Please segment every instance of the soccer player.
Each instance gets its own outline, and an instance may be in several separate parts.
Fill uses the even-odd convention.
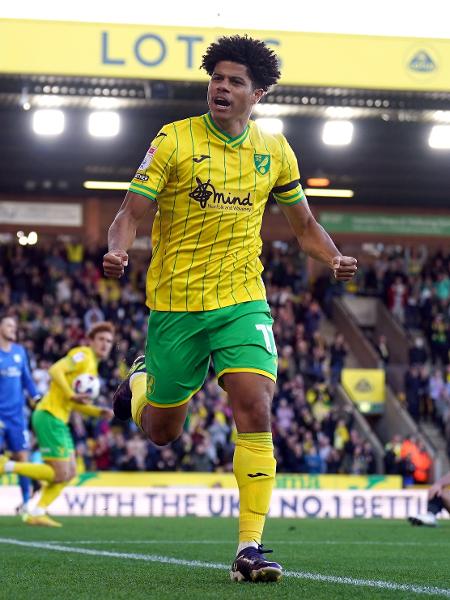
[[[52,365],[49,370],[51,381],[49,391],[38,404],[32,416],[32,423],[44,464],[8,460],[5,456],[0,456],[0,474],[11,472],[48,483],[43,489],[39,502],[35,509],[31,510],[22,517],[25,523],[32,525],[40,525],[60,528],[61,524],[47,515],[47,510],[50,505],[61,493],[64,488],[76,474],[76,466],[73,440],[67,423],[73,410],[88,416],[110,419],[114,415],[110,408],[88,404],[89,395],[73,393],[72,385],[77,376],[84,373],[98,376],[98,362],[108,357],[113,346],[114,326],[108,322],[99,322],[88,333],[89,345],[72,348],[67,355]]]
[[[0,319],[0,451],[4,445],[10,450],[12,458],[17,461],[26,461],[28,457],[29,443],[29,433],[24,412],[25,405],[24,388],[32,402],[36,402],[40,397],[30,373],[28,359],[24,348],[15,342],[17,338],[17,323],[14,317],[2,315]],[[23,502],[20,511],[26,511],[30,495],[30,480],[26,477],[20,474],[19,479]]]
[[[409,517],[408,519],[412,525],[434,527],[438,524],[436,516],[441,510],[446,509],[450,514],[450,490],[445,490],[446,487],[450,486],[450,472],[449,472],[432,485],[428,492],[427,512],[425,513]]]
[[[276,472],[271,429],[271,405],[277,373],[277,352],[272,331],[272,320],[262,279],[260,227],[263,213],[270,192],[288,219],[303,251],[326,264],[342,282],[351,278],[356,272],[356,258],[342,256],[324,229],[314,219],[302,189],[296,157],[283,135],[264,134],[250,118],[253,108],[280,76],[276,54],[261,41],[238,35],[222,38],[208,47],[201,64],[210,77],[207,96],[209,113],[165,125],[156,135],[108,232],[108,253],[103,257],[106,276],[121,278],[128,263],[127,249],[133,244],[138,223],[155,215],[152,232],[153,252],[147,279],[147,304],[150,310],[145,361],[139,356],[114,395],[114,412],[120,418],[132,417],[153,442],[163,446],[181,435],[191,397],[203,386],[211,357],[219,382],[227,392],[238,432],[233,465],[240,496],[239,544],[230,574],[234,580],[277,581],[282,575],[281,565],[265,560],[261,539]]]

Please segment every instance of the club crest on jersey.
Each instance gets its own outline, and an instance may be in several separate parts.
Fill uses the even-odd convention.
[[[155,147],[151,146],[147,152],[145,156],[138,169],[138,171],[144,171],[148,168],[152,161],[154,157],[155,152],[156,154],[157,147]]]
[[[254,162],[256,170],[259,174],[264,175],[268,172],[270,168],[271,158],[269,154],[254,154]]]

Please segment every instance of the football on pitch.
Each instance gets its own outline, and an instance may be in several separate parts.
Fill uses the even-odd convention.
[[[99,378],[93,375],[89,374],[81,374],[74,380],[72,386],[75,393],[80,394],[87,394],[93,401],[97,398],[100,392],[100,382]]]

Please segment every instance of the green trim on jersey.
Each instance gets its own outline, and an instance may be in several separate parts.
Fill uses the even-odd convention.
[[[203,117],[207,127],[212,133],[222,141],[226,143],[231,145],[231,147],[236,148],[244,142],[247,137],[249,133],[249,126],[248,124],[241,134],[235,137],[230,136],[230,135],[218,127],[218,126],[214,121],[210,113],[206,113]]]
[[[285,205],[293,205],[299,203],[305,199],[305,195],[303,189],[299,183],[294,190],[290,190],[286,192],[281,193],[277,193],[273,192],[273,195],[277,203]]]
[[[153,190],[149,190],[143,186],[141,186],[135,183],[131,183],[129,187],[129,191],[146,197],[153,201],[157,201],[156,200],[157,193],[152,194]]]

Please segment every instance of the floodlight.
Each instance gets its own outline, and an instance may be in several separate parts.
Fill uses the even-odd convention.
[[[283,121],[278,118],[259,118],[255,120],[255,121],[262,130],[267,133],[272,134],[278,134],[283,132]]]
[[[434,125],[431,130],[428,142],[430,147],[436,149],[450,149],[450,125]]]
[[[335,120],[331,121],[327,121],[324,126],[322,136],[323,142],[328,145],[347,145],[351,143],[353,134],[353,126],[352,122],[344,120]]]
[[[113,111],[96,111],[89,114],[88,125],[89,134],[96,137],[114,137],[120,132],[120,117],[118,113]]]
[[[53,109],[42,109],[36,111],[33,115],[33,129],[36,134],[52,136],[61,134],[64,130],[65,119],[64,114],[61,110]]]

